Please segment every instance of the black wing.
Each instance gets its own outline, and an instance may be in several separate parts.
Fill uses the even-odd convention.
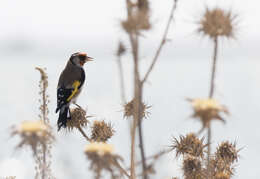
[[[63,87],[59,87],[61,88],[58,88],[57,93],[57,104],[56,113],[65,105],[69,103],[69,101],[67,101],[67,100],[72,93],[73,89],[71,88],[72,89],[67,89]]]

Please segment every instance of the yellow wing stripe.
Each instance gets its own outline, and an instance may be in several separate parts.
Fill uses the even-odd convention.
[[[80,87],[80,82],[79,81],[75,81],[72,86],[74,89],[72,92],[72,93],[67,99],[67,101],[70,101],[77,92],[78,90],[79,85]]]

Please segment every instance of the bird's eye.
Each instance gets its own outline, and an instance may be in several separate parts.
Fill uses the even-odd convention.
[[[82,55],[79,56],[80,61],[85,61],[85,59],[86,57]]]

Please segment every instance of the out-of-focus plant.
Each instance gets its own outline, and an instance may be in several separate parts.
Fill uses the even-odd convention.
[[[114,147],[110,144],[109,144],[102,142],[92,142],[88,144],[87,145],[84,151],[84,152],[87,158],[90,162],[90,170],[93,170],[95,174],[95,179],[100,179],[103,171],[106,171],[110,173],[112,179],[115,179],[122,178],[124,174],[125,176],[129,177],[129,174],[123,169],[119,163],[121,161],[123,161],[122,157],[114,153]]]
[[[36,69],[41,73],[41,79],[39,83],[40,92],[39,93],[40,97],[39,101],[41,105],[40,104],[39,110],[40,108],[39,120],[23,121],[21,124],[13,126],[11,134],[13,136],[20,136],[21,140],[17,147],[18,148],[22,148],[26,146],[30,146],[33,152],[33,156],[35,160],[35,164],[36,174],[35,178],[47,179],[48,178],[55,178],[52,174],[51,167],[51,161],[52,157],[51,154],[52,144],[54,140],[54,135],[53,135],[48,116],[49,111],[48,109],[49,97],[47,94],[48,81],[48,77],[44,69],[36,67]]]
[[[174,1],[166,27],[161,40],[150,65],[148,66],[148,70],[144,73],[144,77],[142,79],[140,72],[140,63],[139,65],[140,57],[140,45],[139,43],[140,39],[140,35],[144,32],[150,30],[152,26],[150,18],[150,4],[148,0],[139,0],[135,1],[131,0],[126,0],[126,6],[127,16],[125,20],[121,21],[121,26],[128,36],[130,42],[133,62],[134,66],[133,67],[134,85],[133,97],[131,101],[127,103],[124,87],[123,68],[121,62],[121,57],[125,52],[124,46],[120,41],[118,48],[117,54],[118,60],[117,59],[120,74],[121,90],[122,101],[124,102],[124,117],[132,117],[133,119],[131,126],[131,179],[136,178],[136,174],[135,170],[136,166],[135,157],[136,152],[135,151],[136,130],[138,127],[138,135],[139,137],[142,168],[142,172],[141,176],[145,179],[147,179],[151,165],[147,165],[146,160],[143,137],[142,118],[146,117],[146,110],[148,106],[143,104],[143,85],[147,80],[155,65],[157,61],[162,49],[166,42],[169,29],[174,17],[174,13],[177,7],[177,0]]]
[[[218,53],[219,43],[219,38],[225,38],[230,39],[235,37],[235,31],[236,25],[235,21],[237,17],[231,11],[227,11],[219,8],[214,8],[212,9],[206,8],[206,10],[201,18],[198,23],[198,32],[205,36],[209,37],[209,38],[214,44],[214,48],[212,58],[212,64],[210,82],[210,87],[209,94],[207,99],[194,99],[190,100],[193,108],[194,109],[194,113],[193,117],[197,118],[198,117],[201,121],[203,126],[199,133],[200,133],[205,129],[207,129],[207,134],[208,148],[207,152],[208,166],[210,162],[211,148],[211,139],[212,135],[211,122],[214,118],[223,121],[224,121],[220,114],[222,112],[228,114],[228,109],[224,106],[219,104],[218,101],[213,98],[215,90],[215,86],[216,72]]]
[[[208,164],[207,158],[204,154],[206,151],[206,146],[209,144],[204,144],[204,138],[199,139],[195,134],[191,133],[184,136],[180,136],[179,139],[174,138],[173,143],[171,147],[176,153],[176,157],[181,157],[183,161],[182,165],[182,169],[183,173],[185,179],[229,179],[232,177],[235,170],[235,163],[238,162],[238,154],[239,150],[237,149],[235,144],[227,141],[221,143],[217,148],[215,154],[210,156],[210,164]]]

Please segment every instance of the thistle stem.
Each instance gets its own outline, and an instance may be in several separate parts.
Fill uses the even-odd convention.
[[[80,132],[87,141],[91,142],[91,140],[86,134],[80,126],[77,127]]]
[[[162,37],[161,41],[157,50],[150,66],[149,66],[148,70],[145,75],[142,81],[141,82],[142,84],[147,80],[155,65],[161,52],[161,51],[167,40],[168,33],[172,22],[174,19],[174,12],[175,12],[177,8],[177,4],[178,0],[174,0],[174,3],[171,10],[169,18],[167,22],[166,29],[165,27],[164,33]]]
[[[213,60],[212,67],[211,76],[210,89],[209,98],[212,98],[214,94],[215,87],[215,83],[216,69],[217,58],[218,48],[218,37],[215,37],[214,42],[214,49]]]
[[[214,40],[214,46],[213,59],[211,75],[210,87],[209,98],[212,98],[214,94],[215,88],[216,69],[217,58],[218,50],[218,37],[215,37]],[[207,157],[207,164],[208,178],[210,175],[210,162],[211,148],[211,144],[212,132],[210,120],[208,126],[207,140],[208,144]]]

